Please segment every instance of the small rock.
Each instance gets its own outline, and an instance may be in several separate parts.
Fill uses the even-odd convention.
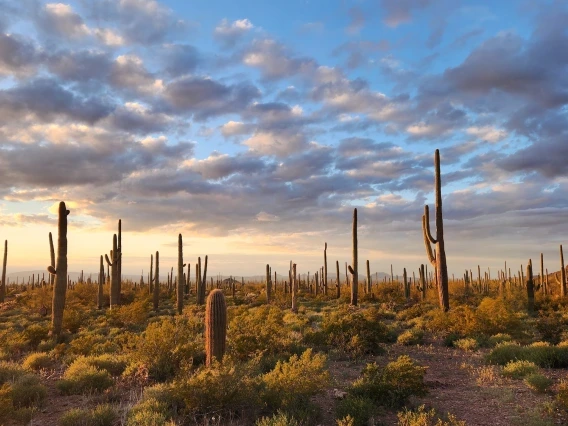
[[[335,399],[343,399],[346,397],[347,393],[347,392],[339,390],[340,389],[333,389],[332,394]]]

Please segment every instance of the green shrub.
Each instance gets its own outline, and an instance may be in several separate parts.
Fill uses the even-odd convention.
[[[132,326],[144,324],[148,317],[149,309],[149,301],[146,299],[142,299],[129,304],[126,304],[106,311],[107,319],[108,323],[112,326],[122,327],[123,326]]]
[[[77,309],[64,309],[63,323],[62,325],[63,329],[67,330],[71,333],[77,333],[81,327],[84,323],[84,314]]]
[[[279,412],[275,414],[271,417],[263,417],[256,422],[254,426],[300,426],[300,423],[295,419],[287,414],[283,412],[279,411]]]
[[[507,342],[512,342],[512,338],[509,334],[503,333],[499,333],[492,336],[488,339],[488,343],[490,347],[494,347],[498,345],[499,344]]]
[[[168,424],[168,420],[170,408],[169,408],[167,403],[153,398],[145,398],[137,404],[128,412],[126,425],[131,426],[163,426]]]
[[[93,410],[76,408],[66,411],[60,418],[58,422],[58,426],[112,426],[118,418],[118,414],[112,406],[108,405],[99,405]]]
[[[126,367],[126,362],[125,357],[108,354],[102,354],[104,355],[86,357],[84,360],[87,364],[95,367],[101,370],[107,371],[110,375],[114,376],[118,376],[122,374]]]
[[[371,397],[377,404],[389,407],[396,407],[404,404],[411,395],[424,396],[427,392],[427,388],[424,382],[424,376],[427,368],[416,365],[408,356],[402,355],[395,361],[389,363],[382,369],[374,363],[366,366],[361,375],[352,385],[349,390],[350,395],[362,397]]]
[[[532,362],[541,367],[548,368],[564,368],[568,367],[568,347],[550,346],[541,344],[534,346],[520,346],[516,344],[506,343],[497,346],[488,354],[486,360],[493,364],[504,365],[511,361],[518,360],[523,360]]]
[[[502,374],[503,376],[515,379],[519,379],[529,375],[538,373],[539,369],[537,365],[532,362],[528,361],[521,360],[519,361],[512,361],[508,363],[503,367]]]
[[[23,336],[28,340],[31,347],[36,348],[41,341],[48,338],[49,329],[47,326],[43,326],[39,324],[32,324],[27,326],[23,332]]]
[[[107,371],[101,370],[94,366],[89,364],[87,358],[79,358],[70,365],[65,372],[62,379],[57,383],[57,387],[63,394],[72,394],[104,391],[113,385],[113,381],[110,375]]]
[[[203,328],[195,318],[191,319],[184,317],[164,318],[157,322],[151,323],[137,341],[132,360],[142,363],[146,366],[151,377],[159,381],[164,381],[172,377],[184,363],[190,365],[195,359],[204,360],[204,345],[202,335]]]
[[[525,377],[524,381],[527,386],[533,390],[539,393],[544,393],[549,390],[552,384],[552,380],[545,376],[541,374],[535,373],[537,374],[530,374]]]
[[[344,399],[339,401],[336,408],[336,417],[339,421],[352,426],[367,426],[371,418],[377,414],[377,408],[373,400],[368,397],[358,396],[349,396]]]
[[[269,407],[275,410],[280,409],[288,412],[292,412],[300,407],[305,407],[310,398],[316,394],[321,392],[328,386],[330,379],[329,373],[325,368],[326,360],[326,356],[322,354],[312,354],[312,350],[308,349],[299,357],[295,354],[286,362],[278,362],[273,370],[262,377],[263,382],[265,386],[265,392],[264,399],[267,403]]]
[[[322,323],[322,331],[327,337],[327,344],[336,349],[355,357],[359,357],[368,354],[380,355],[385,351],[380,344],[394,341],[396,336],[381,320],[381,314],[376,308],[372,308],[361,311],[360,310],[354,311],[348,307],[343,307],[324,316]]]
[[[41,385],[38,377],[32,374],[25,374],[17,379],[13,384],[11,388],[11,394],[14,406],[17,408],[41,406],[47,395],[47,390],[45,386]]]
[[[192,417],[201,416],[207,413],[215,412],[221,415],[229,415],[237,411],[256,411],[259,404],[259,379],[252,376],[250,366],[243,364],[234,364],[226,357],[222,364],[216,363],[210,368],[203,366],[187,378],[179,378],[174,383],[174,394],[181,399],[186,413]]]
[[[37,353],[32,353],[28,355],[22,364],[22,367],[28,370],[33,370],[35,371],[43,369],[47,369],[53,366],[53,359],[48,355],[44,353],[39,352]]]
[[[423,343],[424,332],[421,329],[413,328],[405,331],[399,335],[397,339],[397,343],[403,345],[418,345]]]
[[[475,339],[471,338],[463,338],[457,340],[453,343],[454,347],[455,347],[467,352],[474,351],[478,348],[478,343]]]
[[[282,310],[275,306],[262,306],[253,308],[243,308],[238,311],[230,322],[229,327],[232,333],[228,333],[228,353],[243,361],[248,359],[257,357],[260,354],[270,355],[279,354],[287,351],[291,342],[288,337],[288,331],[284,322],[284,314]]]
[[[16,363],[5,361],[0,361],[0,385],[10,381],[15,381],[19,377],[27,373],[26,370]]]
[[[398,421],[398,426],[466,426],[466,422],[457,420],[455,416],[451,414],[448,414],[448,420],[444,421],[438,417],[434,409],[426,411],[425,406],[421,405],[417,410],[413,411],[408,410],[405,408],[403,412],[397,413]]]

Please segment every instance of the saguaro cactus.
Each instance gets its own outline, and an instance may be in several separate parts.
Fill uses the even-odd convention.
[[[65,202],[60,202],[58,214],[58,244],[56,268],[50,265],[48,268],[48,272],[56,277],[53,294],[52,305],[52,327],[51,332],[56,338],[60,336],[61,332],[67,285],[67,271],[68,267],[67,262],[67,217],[70,212],[66,207]]]
[[[159,280],[159,253],[160,252],[156,251],[155,258],[155,268],[153,282],[154,280],[153,295],[153,310],[156,311],[158,310],[159,304],[160,287]]]
[[[221,363],[225,351],[227,323],[227,308],[224,293],[219,289],[214,289],[208,296],[206,305],[205,322],[206,352],[206,366],[211,366],[214,358]]]
[[[111,309],[119,304],[119,295],[120,289],[118,272],[119,262],[119,254],[117,244],[117,236],[115,233],[113,236],[113,248],[110,253],[111,259],[105,253],[105,259],[107,263],[111,268],[110,302],[110,307]]]
[[[292,266],[292,285],[291,289],[292,297],[292,309],[291,307],[292,312],[297,313],[298,311],[297,301],[298,285],[296,273],[296,266],[295,262]]]
[[[8,246],[8,242],[9,241],[5,240],[4,251],[2,272],[0,284],[0,303],[4,302],[6,291],[6,272],[7,262]]]
[[[340,274],[339,265],[339,261],[336,261],[336,272],[337,276],[336,289],[336,298],[339,299],[340,297],[341,290],[340,287]]]
[[[366,285],[367,285],[366,291],[369,295],[371,292],[372,285],[371,281],[370,266],[369,260],[366,260],[366,265],[367,281]]]
[[[103,305],[103,286],[105,278],[104,273],[104,268],[103,257],[101,254],[100,259],[100,266],[98,283],[97,304],[98,309],[102,309]]]
[[[182,236],[180,233],[178,236],[178,268],[177,275],[178,273],[177,282],[176,292],[177,300],[177,308],[178,314],[182,315],[181,314],[183,310],[183,302],[185,281],[184,278],[184,267],[186,266],[183,262],[183,247]]]
[[[425,272],[425,265],[421,264],[419,272],[420,278],[420,284],[419,288],[418,288],[421,293],[421,300],[426,300],[426,294],[427,286]]]
[[[563,250],[562,246],[561,244],[559,249],[560,253],[560,264],[561,268],[559,272],[559,275],[556,277],[560,284],[560,293],[561,297],[565,297],[566,295],[566,273],[564,265]]]
[[[327,278],[328,274],[327,263],[327,242],[325,242],[324,251],[324,266],[323,277],[324,295],[326,295],[327,297],[328,291],[328,283]]]
[[[266,266],[266,297],[267,303],[270,303],[271,299],[271,278],[270,267],[268,263]]]
[[[532,267],[532,262],[530,259],[526,267],[526,276],[527,280],[526,282],[527,298],[528,296],[527,310],[530,316],[534,313],[534,285]]]
[[[422,220],[425,247],[428,258],[430,262],[435,268],[438,287],[439,305],[445,311],[449,311],[449,300],[448,277],[443,230],[442,197],[441,190],[440,156],[438,148],[435,153],[435,211],[436,233],[436,238],[433,237],[430,230],[429,215],[429,207],[425,204]],[[430,244],[435,244],[435,251],[434,253]]]
[[[121,303],[120,302],[121,287],[122,275],[122,249],[121,226],[121,219],[119,219],[118,224],[118,230],[117,253],[118,251],[117,258],[117,296],[117,304]]]
[[[410,298],[410,283],[407,278],[407,272],[405,267],[403,270],[404,292],[405,296],[405,297],[408,301]]]
[[[357,306],[358,298],[358,252],[357,229],[357,209],[355,208],[353,213],[352,236],[352,265],[348,266],[349,271],[353,276],[351,284],[351,305]]]
[[[52,266],[55,270],[55,254],[53,241],[52,234],[53,233],[49,232],[50,256],[50,262],[51,260],[50,266]],[[49,275],[50,287],[53,288],[55,280],[55,275],[51,274]]]
[[[149,294],[153,294],[153,288],[152,283],[154,278],[153,275],[153,256],[151,253],[151,259],[149,277]]]

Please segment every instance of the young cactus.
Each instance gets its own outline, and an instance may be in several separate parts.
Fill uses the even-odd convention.
[[[352,265],[348,266],[349,271],[352,275],[351,290],[351,306],[357,306],[358,298],[358,252],[357,229],[357,209],[355,208],[353,213],[352,234]]]
[[[206,364],[209,368],[215,358],[220,363],[225,352],[227,323],[227,308],[224,293],[219,289],[214,289],[209,295],[207,299],[205,316],[206,360]]]
[[[445,311],[450,310],[449,301],[448,276],[443,229],[442,199],[441,188],[440,157],[438,148],[435,153],[435,211],[436,233],[436,238],[433,237],[430,230],[429,215],[429,209],[428,205],[424,205],[424,214],[422,218],[423,232],[425,246],[427,255],[430,262],[435,268],[440,307]],[[430,244],[434,244],[436,248],[434,252]]]
[[[58,214],[58,246],[56,268],[50,265],[47,269],[49,273],[56,276],[53,294],[52,305],[52,317],[51,332],[57,339],[61,333],[67,285],[67,271],[68,267],[67,262],[67,217],[70,212],[66,207],[65,202],[60,202]]]

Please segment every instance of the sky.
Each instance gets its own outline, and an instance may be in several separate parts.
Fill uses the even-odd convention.
[[[226,1],[85,0],[58,4],[33,0],[0,0],[0,240],[9,240],[8,272],[45,269],[49,261],[48,232],[57,233],[57,202],[66,200],[69,210],[69,271],[98,271],[98,257],[112,249],[112,236],[122,218],[124,274],[147,273],[150,254],[159,251],[163,273],[177,262],[177,235],[182,232],[186,262],[209,254],[209,275],[262,275],[266,264],[285,274],[292,259],[303,274],[322,266],[324,242],[328,242],[329,271],[351,259],[351,220],[354,207],[358,209],[360,271],[368,258],[373,271],[414,271],[427,260],[420,227],[424,203],[433,204],[434,149],[440,149],[446,250],[449,272],[461,276],[465,268],[501,268],[506,260],[514,271],[543,251],[547,269],[559,270],[558,245],[568,241],[568,3],[564,1],[375,0],[266,2],[258,0]]]

